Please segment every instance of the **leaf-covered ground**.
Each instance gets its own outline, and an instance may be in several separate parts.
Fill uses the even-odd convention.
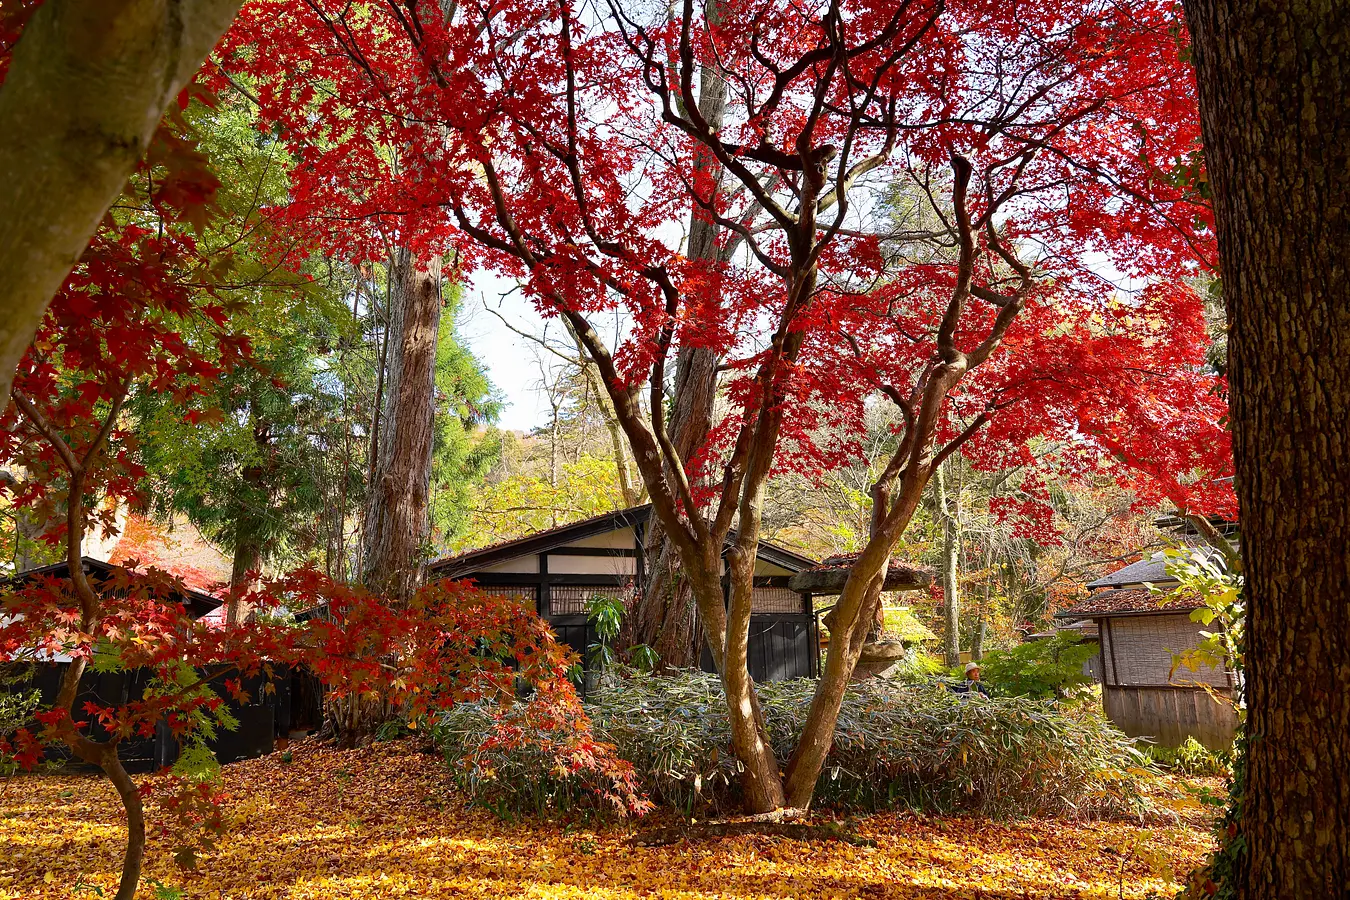
[[[634,848],[627,827],[600,829],[511,823],[462,807],[440,761],[402,742],[344,753],[301,744],[288,764],[278,755],[225,767],[231,832],[216,849],[200,856],[196,872],[174,866],[170,844],[151,833],[146,875],[179,889],[188,898],[477,898],[809,898],[840,897],[1008,900],[1028,898],[1140,898],[1175,892],[1168,869],[1185,872],[1209,849],[1205,812],[1173,785],[1158,786],[1163,802],[1177,811],[1173,823],[1140,828],[1126,823],[1043,820],[996,824],[981,819],[885,814],[849,823],[854,832],[876,839],[877,847],[754,836],[653,848]],[[0,782],[0,899],[95,897],[94,887],[113,888],[123,833],[115,795],[106,782],[95,776],[21,776]]]

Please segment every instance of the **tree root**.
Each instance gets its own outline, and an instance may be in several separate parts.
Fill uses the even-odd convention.
[[[702,823],[664,827],[642,832],[633,837],[632,845],[644,847],[667,846],[687,840],[703,840],[748,835],[763,835],[784,837],[804,841],[837,841],[855,846],[874,847],[877,843],[871,839],[851,833],[834,824],[813,825],[801,823],[750,819],[746,820]]]

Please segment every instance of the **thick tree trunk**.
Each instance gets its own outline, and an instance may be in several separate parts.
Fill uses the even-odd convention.
[[[419,262],[405,249],[395,252],[390,311],[388,369],[376,462],[365,515],[362,582],[395,602],[405,601],[421,582],[429,523],[429,497],[434,436],[436,347],[441,309],[441,259],[435,256]]]
[[[629,617],[631,633],[625,636],[629,644],[648,644],[658,653],[661,670],[697,667],[700,650],[699,632],[690,580],[681,576],[679,555],[658,519],[652,517],[645,540],[645,556],[649,563],[646,589]],[[680,458],[688,462],[697,458],[712,427],[718,379],[718,356],[705,348],[683,347],[677,355],[676,372],[668,430]],[[713,67],[705,66],[700,69],[699,112],[713,130],[720,130],[725,116],[728,86]],[[687,251],[688,259],[713,261],[718,260],[718,226],[695,208],[691,211]],[[716,16],[716,0],[706,3],[710,16]],[[701,165],[711,168],[716,163],[706,154]]]
[[[944,663],[950,667],[960,664],[959,635],[960,594],[959,575],[959,560],[961,545],[959,514],[959,494],[950,501],[947,494],[944,467],[939,467],[934,473],[932,484],[936,508],[943,527],[943,541],[941,555],[941,580],[944,602],[944,624],[943,641]]]
[[[239,598],[238,594],[247,588],[248,573],[259,568],[261,557],[261,547],[255,536],[251,534],[245,535],[237,534],[233,556],[230,583],[230,595],[227,603],[226,618],[227,624],[235,625],[249,612]]]
[[[261,563],[263,536],[265,527],[261,517],[270,509],[272,500],[266,485],[267,468],[270,464],[271,430],[265,422],[255,420],[253,428],[254,449],[258,455],[257,462],[246,467],[241,474],[243,496],[237,506],[234,527],[234,549],[228,599],[226,605],[226,622],[232,625],[238,623],[248,612],[239,596],[248,588],[248,574],[258,569]],[[259,404],[256,394],[251,397],[250,407],[256,417]]]
[[[836,605],[840,627],[831,629],[826,658],[800,739],[787,766],[786,789],[788,802],[796,808],[809,805],[822,769],[832,745],[840,709],[871,626],[872,612],[878,607],[892,548],[908,526],[922,498],[928,477],[926,472],[916,470],[906,474],[893,508],[885,501],[885,492],[878,492],[875,506],[889,513],[889,518],[874,511],[874,529],[867,545],[856,561]]]
[[[684,574],[678,552],[659,520],[652,516],[645,537],[645,556],[648,563],[645,590],[629,617],[632,632],[626,636],[628,645],[647,644],[657,652],[662,671],[698,666],[700,637],[691,582]],[[704,349],[685,349],[679,353],[670,425],[671,439],[682,459],[689,460],[698,454],[711,428],[717,381],[717,361],[714,354]],[[700,233],[713,227],[707,223],[697,222],[695,226]]]
[[[1350,437],[1350,138],[1350,3],[1334,0],[1185,0],[1199,83],[1206,161],[1215,199],[1223,288],[1228,307],[1231,408],[1248,602],[1246,657],[1249,751],[1241,830],[1246,850],[1236,887],[1239,898],[1350,897],[1350,621]]]
[[[48,0],[34,13],[15,49],[6,81],[0,89],[0,270],[6,274],[0,281],[0,404],[7,404],[15,368],[29,345],[46,306],[84,250],[98,224],[143,155],[165,108],[194,74],[237,12],[241,0]]]

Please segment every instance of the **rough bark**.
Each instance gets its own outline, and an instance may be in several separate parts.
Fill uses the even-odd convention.
[[[226,607],[226,622],[232,625],[238,623],[248,612],[237,595],[248,587],[248,573],[258,569],[261,558],[261,550],[259,542],[253,535],[236,535],[230,582],[230,595]]]
[[[1345,430],[1350,418],[1350,88],[1350,5],[1340,0],[1187,0],[1185,5],[1197,70],[1206,160],[1215,200],[1222,281],[1228,310],[1230,398],[1248,599],[1247,651],[1249,753],[1241,829],[1246,849],[1236,887],[1239,898],[1347,897],[1350,893],[1350,637],[1350,450]]]
[[[649,562],[644,592],[629,617],[631,629],[627,644],[647,644],[657,652],[662,671],[698,665],[700,638],[691,583],[682,573],[679,553],[659,519],[652,516],[645,537],[645,558]],[[691,459],[699,452],[711,428],[717,381],[717,361],[714,354],[704,349],[686,349],[679,352],[670,423],[671,438],[682,459]]]
[[[396,601],[406,600],[421,582],[424,559],[424,545],[429,529],[429,499],[434,432],[435,370],[437,335],[441,310],[441,261],[438,256],[416,261],[406,249],[395,252],[390,310],[388,368],[376,462],[365,515],[362,581],[370,588]]]
[[[950,501],[947,494],[944,467],[938,467],[932,479],[935,507],[943,527],[943,541],[941,551],[941,569],[940,573],[944,602],[944,622],[943,641],[944,663],[950,667],[960,664],[959,637],[960,592],[958,567],[961,541],[959,517],[959,495]]]
[[[228,598],[226,602],[226,621],[233,626],[249,613],[239,596],[247,589],[249,573],[258,569],[261,563],[264,526],[261,516],[270,508],[271,499],[266,488],[267,468],[263,461],[270,457],[270,429],[265,422],[256,421],[253,428],[254,447],[259,460],[245,467],[241,474],[242,496],[238,498],[237,513],[233,528],[234,548]],[[258,401],[255,393],[251,398],[250,406],[256,415]]]
[[[697,666],[700,648],[699,631],[690,581],[680,575],[680,557],[659,519],[653,516],[645,538],[645,557],[649,561],[647,584],[630,617],[629,644],[647,644],[657,652],[662,671]],[[699,347],[684,347],[678,352],[668,431],[681,460],[696,460],[712,427],[718,379],[718,360],[715,352]],[[712,130],[719,132],[724,121],[728,86],[712,66],[700,67],[699,111]],[[712,262],[718,260],[718,225],[695,208],[691,211],[687,249],[687,258]],[[708,169],[717,166],[709,154],[702,161]],[[710,16],[715,16],[715,1],[707,4]]]
[[[241,0],[49,0],[34,13],[14,51],[6,81],[0,89],[0,270],[7,274],[0,281],[0,403],[7,403],[15,369],[30,342],[48,303],[86,247],[97,226],[144,153],[165,108],[190,79],[233,18]]]

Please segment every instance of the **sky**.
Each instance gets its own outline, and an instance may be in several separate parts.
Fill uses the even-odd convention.
[[[547,424],[550,409],[540,388],[541,373],[532,344],[509,329],[491,311],[495,311],[520,330],[537,334],[542,333],[545,324],[543,319],[517,288],[515,282],[480,269],[471,276],[458,324],[458,329],[465,344],[482,363],[504,402],[498,425],[506,430],[525,431]]]

